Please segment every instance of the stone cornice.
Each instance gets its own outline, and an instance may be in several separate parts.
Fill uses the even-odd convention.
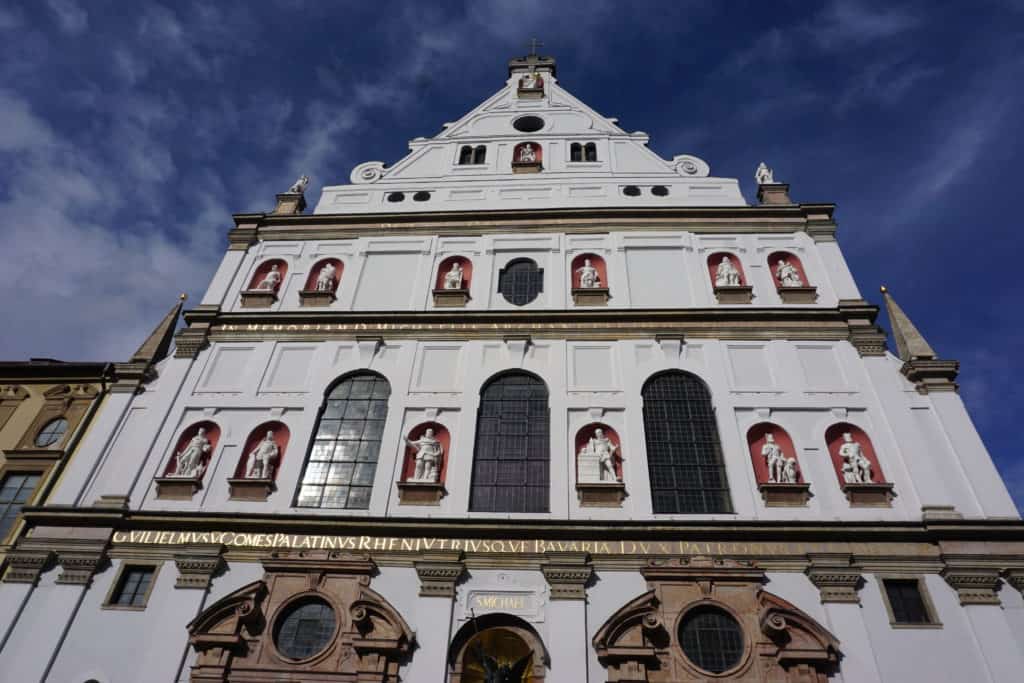
[[[823,604],[832,602],[860,604],[858,589],[862,585],[861,567],[854,564],[852,554],[844,553],[812,553],[807,556],[810,563],[805,572],[809,579],[820,591],[820,599]]]
[[[419,594],[422,597],[436,597],[453,598],[455,594],[455,587],[465,571],[465,565],[462,560],[464,554],[460,551],[428,552],[423,554],[421,559],[413,563],[414,567],[421,582]]]
[[[423,234],[438,235],[476,235],[513,232],[613,232],[637,230],[684,230],[697,233],[788,233],[806,231],[816,238],[826,234],[834,240],[833,204],[795,204],[727,207],[630,207],[535,209],[480,211],[448,211],[365,214],[309,214],[279,215],[263,213],[233,215],[236,227],[229,233],[230,249],[245,249],[257,240],[292,239],[340,239],[367,236]]]

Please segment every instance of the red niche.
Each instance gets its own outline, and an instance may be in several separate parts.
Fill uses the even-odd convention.
[[[740,286],[746,286],[747,282],[742,264],[739,258],[732,253],[724,252],[717,252],[710,255],[707,260],[709,275],[712,285],[715,285],[717,269],[719,265],[725,257],[729,258],[733,265],[739,273]]]
[[[443,448],[443,452],[440,465],[439,483],[445,482],[450,452],[450,435],[446,427],[436,422],[424,422],[414,427],[408,434],[406,438],[411,441],[415,441],[425,434],[427,429],[434,429],[434,438],[438,440]],[[407,481],[415,476],[415,459],[417,448],[406,444],[401,477],[401,481]]]
[[[779,251],[769,255],[767,262],[774,282],[776,287],[782,289],[782,284],[777,272],[780,261],[785,261],[792,265],[797,271],[804,286],[811,286],[801,261],[796,255],[789,252]]]
[[[781,449],[784,457],[797,459],[797,483],[804,483],[803,472],[798,459],[795,447],[791,438],[785,430],[777,425],[770,423],[759,423],[750,428],[747,433],[747,439],[753,468],[758,484],[769,482],[768,468],[766,459],[762,453],[762,449],[766,442],[766,436],[770,433],[776,443]]]
[[[538,163],[542,162],[543,149],[539,143],[527,141],[519,144],[515,146],[513,154],[513,163]]]
[[[326,258],[316,262],[310,270],[304,288],[305,291],[316,291],[318,278],[322,269],[328,264],[332,265],[335,270],[332,278],[333,282],[329,291],[332,293],[336,291],[343,273],[344,265],[338,258]]]
[[[871,463],[873,483],[883,483],[887,481],[881,468],[876,452],[870,439],[865,432],[858,427],[848,423],[838,423],[829,427],[826,431],[825,436],[830,456],[838,479],[841,485],[845,483],[842,472],[844,462],[839,453],[840,448],[844,442],[844,434],[849,433],[854,441],[859,444],[864,455]]]
[[[170,476],[176,469],[177,454],[181,452],[202,427],[205,431],[205,436],[210,444],[210,448],[202,456],[204,476],[211,458],[216,449],[220,434],[220,427],[212,421],[201,421],[191,425],[184,430],[179,437],[164,470],[164,476]]]
[[[273,439],[278,448],[278,457],[273,463],[273,479],[276,479],[286,453],[287,446],[290,438],[290,431],[286,425],[278,421],[268,421],[255,428],[249,435],[245,442],[234,476],[236,478],[245,478],[251,465],[251,454],[257,446],[265,437],[268,431],[273,431]]]
[[[248,288],[249,291],[258,291],[261,284],[276,265],[280,276],[272,290],[276,292],[284,281],[285,276],[288,270],[288,263],[282,259],[272,259],[264,262],[259,265],[250,281]]]
[[[576,434],[575,439],[575,448],[574,452],[577,459],[577,481],[579,476],[578,461],[580,451],[586,446],[588,442],[594,435],[597,429],[603,430],[604,434],[611,442],[620,447],[615,452],[616,457],[614,460],[616,474],[620,481],[623,479],[621,440],[616,430],[608,425],[601,423],[591,423],[581,428]]]
[[[469,290],[471,281],[473,268],[471,260],[463,256],[450,256],[442,260],[439,264],[435,281],[435,289],[444,289],[445,276],[451,269],[454,264],[458,263],[462,270],[462,285],[461,290]]]
[[[597,271],[599,279],[599,288],[608,288],[609,286],[605,261],[600,255],[588,253],[578,255],[571,261],[571,276],[572,288],[581,288],[581,274],[580,269],[584,267],[585,261],[589,260],[591,264]]]

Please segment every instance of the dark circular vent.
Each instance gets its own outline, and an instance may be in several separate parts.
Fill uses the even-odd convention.
[[[524,116],[516,119],[513,123],[513,127],[518,131],[526,133],[531,133],[541,130],[545,124],[544,120],[536,116]]]
[[[430,192],[424,191],[418,191],[413,196],[413,200],[419,202],[428,201],[431,196]]]
[[[716,674],[720,674],[737,666],[742,658],[744,647],[744,640],[741,626],[732,616],[723,610],[712,607],[702,607],[691,610],[684,618],[679,627],[679,640],[682,649],[687,658],[700,669]]]
[[[392,192],[387,195],[387,201],[390,202],[395,203],[403,201],[405,198],[405,194],[402,192]]]
[[[669,195],[669,191],[667,187],[658,185],[651,188],[651,194],[659,197],[663,197]]]
[[[641,194],[639,187],[632,185],[623,187],[623,193],[627,196],[635,197]]]

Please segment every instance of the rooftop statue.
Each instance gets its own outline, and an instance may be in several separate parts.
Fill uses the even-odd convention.
[[[758,185],[769,184],[775,183],[773,175],[773,170],[762,161],[758,166],[755,172],[755,179]]]
[[[287,193],[292,193],[303,194],[308,185],[310,180],[308,175],[301,175],[289,189]]]

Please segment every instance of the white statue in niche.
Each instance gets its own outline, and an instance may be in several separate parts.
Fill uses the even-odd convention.
[[[210,441],[206,438],[206,428],[200,427],[196,434],[176,456],[175,469],[169,476],[175,477],[199,479],[203,475],[205,467],[202,456],[209,451],[211,447]]]
[[[281,275],[278,264],[275,263],[259,283],[256,288],[258,290],[268,290],[273,291],[277,289],[281,281]]]
[[[715,285],[718,287],[737,286],[741,285],[740,275],[739,271],[733,264],[731,260],[728,256],[724,256],[716,268],[715,279]]]
[[[543,83],[543,78],[534,72],[527,72],[520,80],[520,88],[525,89],[536,89],[542,87]]]
[[[333,292],[335,285],[334,277],[336,272],[336,268],[332,263],[328,262],[320,270],[316,280],[315,287],[316,291],[325,292]]]
[[[762,161],[758,166],[755,172],[755,179],[758,185],[769,184],[774,184],[773,170],[770,168]]]
[[[306,175],[301,175],[289,189],[287,193],[294,193],[303,194],[308,185],[310,178]]]
[[[444,452],[442,444],[436,439],[432,428],[427,428],[422,436],[417,440],[404,439],[407,444],[416,449],[414,475],[407,481],[425,483],[437,483],[439,479],[440,467]]]
[[[621,460],[621,456],[616,456],[619,446],[606,437],[602,428],[596,428],[593,435],[582,448],[578,455],[580,466],[580,482],[594,481],[603,482],[622,482],[621,478],[616,471],[616,459]],[[593,470],[596,463],[596,478]]]
[[[797,268],[785,259],[780,259],[777,263],[775,274],[782,287],[803,287],[804,283]]]
[[[584,264],[576,270],[579,275],[580,288],[599,288],[601,285],[599,274],[597,270],[592,264],[591,259],[584,259]]]
[[[847,483],[873,483],[872,463],[864,454],[861,445],[854,440],[851,433],[842,434],[843,442],[839,449],[838,453],[844,462],[842,469],[843,480]]]
[[[765,458],[768,470],[768,483],[784,483],[784,471],[786,463],[786,458],[781,448],[775,441],[772,433],[765,434],[765,442],[761,450],[761,455]]]
[[[274,439],[274,434],[273,430],[268,430],[263,440],[258,443],[249,456],[250,466],[246,477],[252,479],[272,479],[274,475],[274,465],[280,453],[279,448]]]
[[[458,290],[463,288],[463,277],[464,273],[461,264],[457,261],[453,262],[449,271],[444,275],[443,282],[443,288],[450,290]]]
[[[793,457],[789,457],[785,459],[785,465],[783,470],[782,483],[790,484],[794,484],[798,483],[798,468],[796,459]]]
[[[523,163],[529,163],[536,162],[537,160],[535,148],[532,143],[526,143],[521,147],[520,147],[517,161]]]

